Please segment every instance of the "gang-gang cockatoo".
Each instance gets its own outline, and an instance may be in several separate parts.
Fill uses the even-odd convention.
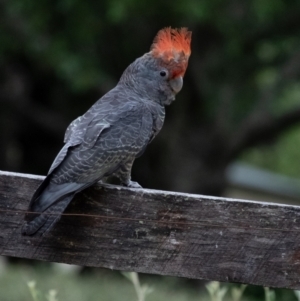
[[[22,230],[23,235],[42,234],[50,230],[52,226],[56,223],[76,193],[109,176],[115,176],[119,178],[122,185],[137,188],[141,187],[138,183],[131,181],[131,170],[134,160],[142,154],[147,146],[162,128],[165,116],[165,106],[170,104],[183,86],[183,77],[187,68],[190,52],[191,32],[184,28],[178,29],[164,28],[157,33],[149,52],[135,60],[124,72],[116,86],[101,98],[83,115],[79,117],[70,124],[66,131],[64,140],[65,144],[55,159],[45,179],[32,197]]]

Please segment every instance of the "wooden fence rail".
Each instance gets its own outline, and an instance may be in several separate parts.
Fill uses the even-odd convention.
[[[103,267],[113,269],[230,282],[236,282],[276,287],[300,289],[300,207],[294,206],[204,196],[145,189],[132,189],[115,186],[94,186],[77,195],[60,221],[50,233],[42,237],[23,237],[20,232],[24,214],[31,196],[44,177],[38,176],[5,172],[0,172],[0,255],[96,267]]]

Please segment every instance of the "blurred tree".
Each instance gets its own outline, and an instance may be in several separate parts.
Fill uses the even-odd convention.
[[[167,117],[163,130],[146,152],[135,164],[133,177],[145,187],[218,195],[222,193],[225,186],[224,169],[234,160],[251,147],[271,142],[289,128],[300,125],[300,2],[296,0],[262,0],[240,1],[236,0],[170,1],[104,0],[100,1],[58,0],[0,0],[0,130],[0,169],[40,174],[45,174],[61,146],[65,129],[72,120],[86,111],[98,98],[115,85],[122,72],[133,60],[149,50],[152,39],[160,28],[170,25],[174,27],[186,26],[193,31],[192,54],[184,86],[175,103],[167,109]]]

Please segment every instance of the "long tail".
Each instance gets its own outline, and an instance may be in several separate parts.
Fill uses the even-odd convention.
[[[54,226],[56,222],[58,222],[61,217],[61,215],[69,204],[74,196],[74,194],[70,194],[72,195],[68,195],[61,199],[32,220],[28,222],[24,223],[24,224],[21,231],[23,235],[31,235],[36,234],[43,235],[50,231],[53,226]]]

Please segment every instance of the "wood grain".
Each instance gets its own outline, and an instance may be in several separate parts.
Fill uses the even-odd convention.
[[[213,197],[144,189],[132,189],[115,186],[94,186],[77,195],[60,221],[50,233],[43,237],[27,237],[21,235],[20,230],[27,207],[31,196],[43,178],[39,176],[0,172],[0,255],[96,267],[103,267],[112,269],[230,282],[236,282],[276,287],[300,289],[300,207]]]

